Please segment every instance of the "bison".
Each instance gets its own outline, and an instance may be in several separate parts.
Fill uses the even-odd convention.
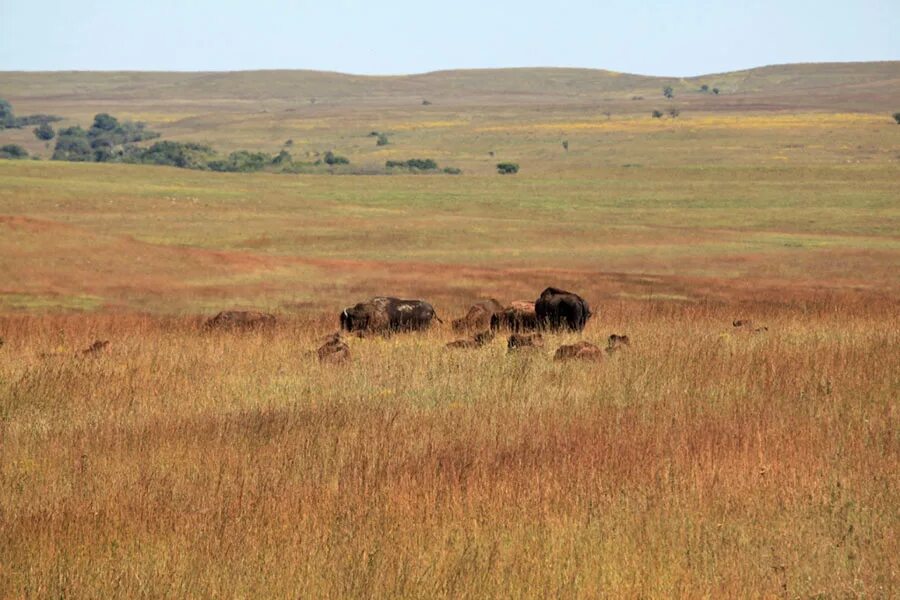
[[[109,344],[109,340],[95,340],[86,350],[85,348],[82,352],[83,355],[97,355],[101,353]]]
[[[525,301],[513,301],[511,305],[494,314],[491,318],[491,329],[495,331],[502,328],[517,332],[537,329],[538,323],[533,302]]]
[[[507,346],[510,351],[525,348],[538,348],[543,347],[544,343],[542,334],[538,333],[525,334],[515,333],[510,335],[507,341]]]
[[[375,297],[369,300],[344,309],[340,316],[340,328],[349,332],[372,333],[388,333],[396,331],[403,331],[424,330],[430,326],[432,319],[436,319],[441,322],[436,316],[434,309],[430,303],[420,300],[404,300],[391,297]]]
[[[343,364],[350,361],[351,356],[349,347],[342,337],[339,331],[326,338],[325,343],[316,351],[319,361],[323,363],[338,364]]]
[[[574,359],[599,361],[603,359],[603,354],[600,348],[595,345],[585,341],[581,341],[574,344],[568,345],[563,345],[558,348],[553,358],[558,361]]]
[[[474,335],[471,339],[456,340],[445,345],[447,349],[472,349],[481,347],[491,342],[494,337],[494,333],[490,331],[484,331]]]
[[[738,333],[762,333],[768,331],[767,326],[755,327],[754,323],[750,320],[744,319],[738,319],[733,321],[734,331]]]
[[[493,317],[497,313],[503,310],[503,306],[495,299],[490,299],[472,305],[465,316],[455,320],[452,323],[453,330],[457,332],[474,331],[480,331],[489,328]]]
[[[606,350],[607,353],[613,353],[630,345],[630,341],[628,335],[623,335],[611,334],[608,339],[608,344]]]
[[[548,287],[542,293],[535,303],[535,309],[538,323],[542,326],[554,329],[567,328],[574,331],[579,331],[583,330],[588,320],[592,316],[588,303],[577,294],[556,288]]]
[[[255,311],[246,311],[231,310],[220,312],[216,315],[208,320],[205,325],[207,329],[227,329],[231,330],[238,329],[248,330],[265,328],[274,326],[276,322],[276,318],[273,314]]]

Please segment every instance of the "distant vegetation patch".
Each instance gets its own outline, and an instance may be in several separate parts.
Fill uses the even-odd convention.
[[[15,116],[12,105],[7,100],[0,98],[0,130],[5,129],[16,129],[28,126],[39,125],[45,124],[62,120],[62,118],[54,115],[38,114],[20,117]]]
[[[429,158],[424,159],[420,158],[415,158],[404,161],[387,160],[385,164],[386,168],[390,171],[395,169],[406,170],[412,173],[427,173],[436,172],[440,170],[438,163],[434,160]],[[446,174],[458,175],[462,173],[461,169],[452,166],[443,168],[442,172]]]
[[[22,146],[15,144],[8,144],[0,147],[0,158],[5,159],[23,159],[28,158],[28,153]]]

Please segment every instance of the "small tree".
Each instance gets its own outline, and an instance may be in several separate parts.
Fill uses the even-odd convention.
[[[652,113],[652,117],[658,119],[662,117],[663,115],[663,113],[662,112],[658,110],[654,110]]]
[[[674,91],[672,87],[670,86],[665,86],[663,89],[663,94],[667,99],[671,99],[674,98]]]
[[[893,114],[893,117],[897,123],[898,124],[900,124],[900,112],[897,112]]]
[[[670,116],[673,118],[675,118],[679,116],[680,112],[677,108],[673,108],[668,111]]]
[[[40,140],[45,141],[49,141],[55,137],[55,132],[51,126],[47,123],[43,123],[33,130],[34,135]]]
[[[707,93],[709,90],[709,86],[706,84],[702,84],[700,87],[700,91],[704,93]]]
[[[569,144],[568,140],[564,140],[562,143],[562,145],[565,151],[568,152],[569,148]]]
[[[350,161],[345,157],[338,155],[334,154],[333,151],[329,150],[325,154],[323,159],[325,163],[331,166],[335,165],[348,164]]]
[[[379,146],[384,146],[389,144],[389,140],[387,135],[383,133],[379,133],[377,137],[376,145]]]
[[[15,122],[15,118],[12,106],[7,100],[0,98],[0,129],[13,126]]]
[[[498,163],[497,166],[498,173],[502,175],[510,174],[514,174],[518,173],[519,169],[519,165],[516,163]]]
[[[711,89],[714,95],[719,95],[720,91],[719,88],[715,87]]]

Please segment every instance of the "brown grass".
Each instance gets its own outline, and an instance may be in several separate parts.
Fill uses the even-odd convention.
[[[605,302],[583,336],[601,345],[610,332],[628,332],[633,345],[599,364],[560,364],[551,360],[555,347],[578,336],[552,335],[545,349],[526,355],[508,355],[500,337],[484,349],[449,354],[442,349],[453,334],[447,329],[389,339],[351,340],[352,365],[324,367],[310,353],[331,328],[332,315],[288,319],[273,333],[203,334],[195,320],[134,316],[16,316],[0,320],[0,411],[0,596],[17,597],[227,596],[232,597],[584,597],[891,596],[899,586],[898,484],[900,361],[897,302],[883,299],[852,303],[834,297],[786,307],[764,301],[742,307],[658,302]],[[733,335],[731,321],[739,316],[770,327],[765,335]],[[75,354],[95,339],[111,339],[107,351],[92,359]]]

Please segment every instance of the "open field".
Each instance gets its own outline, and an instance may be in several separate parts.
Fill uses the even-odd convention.
[[[153,74],[0,74],[0,92],[20,113],[54,113],[85,126],[97,111],[145,121],[165,138],[210,143],[219,148],[277,151],[288,138],[297,159],[332,148],[371,173],[389,159],[429,158],[464,169],[462,175],[326,175],[226,174],[148,166],[0,160],[0,525],[0,597],[894,597],[900,587],[900,128],[890,117],[900,86],[898,62],[860,65],[793,65],[681,80],[569,69],[439,73],[405,78],[366,78],[317,73]],[[481,350],[450,353],[442,345],[455,338],[446,324],[424,334],[351,341],[352,364],[325,368],[310,355],[346,305],[376,294],[427,298],[447,323],[478,298],[533,299],[549,284],[575,290],[588,299],[596,314],[583,334],[553,334],[543,351],[510,356],[500,338]],[[256,308],[279,314],[276,330],[241,335],[203,332],[200,319],[224,308]],[[595,365],[554,363],[557,345],[583,338],[602,345],[609,333],[629,333],[633,346]],[[0,144],[21,143],[45,158],[51,153],[27,131],[5,131]],[[733,333],[734,318],[750,318],[770,330],[753,336]],[[507,159],[522,164],[518,176],[496,176],[493,165]],[[88,358],[79,352],[96,339],[111,340],[107,352]],[[679,118],[650,119],[650,110],[680,108]],[[388,132],[392,144],[376,148],[371,130]],[[720,97],[696,92],[701,82],[722,87]],[[674,85],[675,101],[660,98],[661,85]]]

